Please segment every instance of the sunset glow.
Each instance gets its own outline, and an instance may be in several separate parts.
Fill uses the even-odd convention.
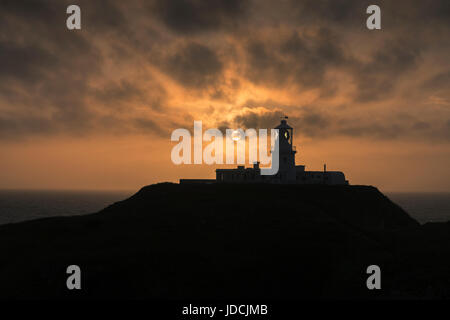
[[[272,128],[278,124],[280,116],[287,115],[294,128],[297,162],[312,170],[320,170],[326,162],[328,168],[343,170],[353,184],[377,185],[383,191],[450,191],[450,42],[448,9],[444,1],[421,2],[408,8],[395,1],[379,1],[384,11],[382,31],[372,32],[365,28],[365,2],[347,0],[347,6],[331,11],[332,1],[322,1],[330,5],[317,6],[315,1],[281,1],[276,10],[266,1],[217,1],[221,9],[193,0],[195,11],[180,11],[179,2],[129,1],[108,1],[106,5],[96,1],[77,1],[84,12],[82,30],[68,31],[65,27],[65,8],[71,1],[42,1],[38,10],[23,12],[19,2],[6,2],[0,5],[0,27],[3,32],[0,38],[0,188],[65,189],[134,189],[160,181],[176,181],[180,178],[212,178],[217,165],[174,165],[170,160],[170,133],[179,127],[193,131],[193,120],[200,120],[208,128]]]

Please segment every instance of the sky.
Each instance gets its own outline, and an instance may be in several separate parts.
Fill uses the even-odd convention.
[[[274,128],[279,122],[280,116],[287,115],[294,130],[294,143],[297,147],[297,164],[305,164],[307,170],[321,170],[325,162],[328,169],[343,171],[351,184],[375,185],[383,191],[450,192],[450,2],[446,0],[423,1],[305,0],[278,1],[256,0],[97,1],[1,0],[0,8],[0,189],[137,189],[145,185],[165,181],[177,182],[179,178],[214,178],[216,165],[173,165],[170,155],[175,143],[170,140],[171,132],[179,127],[193,130],[193,120],[202,120],[204,128]],[[381,30],[368,30],[366,9],[371,3],[381,7]],[[66,7],[76,3],[81,9],[81,30],[68,30]]]

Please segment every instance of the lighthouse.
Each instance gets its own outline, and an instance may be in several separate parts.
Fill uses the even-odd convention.
[[[279,137],[279,170],[277,174],[277,178],[283,183],[295,182],[296,178],[296,170],[295,159],[296,149],[293,145],[293,128],[287,124],[287,117],[284,117],[279,125],[274,128],[278,129]]]
[[[296,148],[293,144],[293,129],[287,122],[288,117],[283,117],[279,125],[274,128],[278,130],[278,143],[279,161],[278,172],[273,175],[261,175],[260,162],[253,163],[253,167],[245,168],[245,166],[239,166],[233,169],[216,169],[216,179],[180,179],[180,183],[189,183],[193,184],[198,183],[262,183],[285,184],[293,184],[314,185],[318,184],[333,185],[349,185],[343,172],[339,171],[328,171],[325,165],[323,171],[305,171],[305,165],[296,165]]]

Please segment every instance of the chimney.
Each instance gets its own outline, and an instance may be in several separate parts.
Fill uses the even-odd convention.
[[[326,172],[326,164],[324,164],[324,172]]]

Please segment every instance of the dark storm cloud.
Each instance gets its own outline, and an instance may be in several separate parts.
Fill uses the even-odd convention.
[[[82,8],[82,30],[90,31],[68,31],[66,27],[66,8],[72,1],[33,1],[1,1],[0,6],[0,26],[5,35],[0,38],[0,99],[10,111],[3,113],[0,120],[0,139],[19,139],[24,136],[59,134],[81,135],[90,134],[98,130],[106,132],[118,131],[131,132],[138,130],[150,131],[138,122],[122,119],[116,107],[121,103],[138,102],[156,110],[160,109],[165,98],[165,91],[154,80],[146,93],[136,80],[108,79],[102,87],[91,87],[91,83],[103,75],[105,58],[96,43],[97,39],[104,41],[115,31],[112,41],[123,39],[130,34],[126,19],[116,1],[80,1],[76,3]],[[88,100],[100,102],[116,114],[110,116],[98,113]],[[130,109],[120,111],[126,114]]]
[[[6,19],[23,19],[22,22],[30,21],[31,22],[35,22],[44,25],[49,22],[56,22],[58,19],[58,8],[65,8],[63,4],[58,5],[58,1],[24,0],[25,1],[3,0],[0,4],[0,14],[2,17],[2,26]],[[63,17],[60,21],[64,21]]]
[[[389,124],[367,123],[363,124],[359,123],[350,124],[344,122],[338,131],[341,135],[353,137],[366,137],[378,139],[393,139],[399,136],[404,134],[405,129],[397,124]]]
[[[33,86],[42,85],[59,87],[62,81],[68,81],[71,85],[82,77],[86,77],[99,70],[100,56],[92,44],[79,33],[68,33],[64,30],[65,22],[65,7],[57,2],[35,1],[7,1],[0,4],[2,31],[9,36],[6,40],[0,40],[0,49],[2,73],[0,77],[8,77],[25,85],[31,84]],[[60,21],[63,27],[56,27]]]
[[[129,104],[138,104],[157,111],[161,111],[164,103],[167,97],[167,93],[164,88],[159,85],[158,83],[150,81],[151,87],[147,82],[145,88],[142,88],[138,82],[134,82],[122,79],[116,82],[111,81],[100,88],[91,89],[90,95],[100,103],[112,109],[115,108],[125,108],[129,107]]]
[[[206,46],[196,43],[191,43],[178,48],[177,52],[168,56],[165,60],[164,68],[169,75],[170,75],[181,84],[187,87],[196,88],[201,88],[215,83],[223,69],[223,66],[216,53]]]
[[[277,124],[283,115],[282,111],[272,111],[261,113],[250,111],[244,114],[236,116],[233,120],[236,125],[240,127],[246,128],[263,129],[272,128],[276,122]]]
[[[434,121],[431,125],[431,123],[411,117],[403,121],[389,121],[389,118],[385,118],[377,121],[368,119],[341,119],[338,124],[336,134],[352,137],[357,137],[384,140],[390,140],[402,138],[408,138],[417,141],[450,142],[450,121]]]
[[[55,8],[48,4],[38,8],[34,11],[26,6],[26,2],[14,4],[8,2],[2,3],[1,12],[2,29],[8,36],[7,40],[0,39],[0,64],[2,71],[0,75],[0,100],[14,111],[2,114],[2,126],[0,130],[0,138],[54,133],[65,127],[67,132],[83,132],[89,119],[89,111],[84,102],[88,82],[91,75],[99,70],[99,55],[91,44],[84,38],[76,34],[67,34],[63,37],[59,28],[51,28],[51,23],[58,19],[53,16]],[[39,4],[35,1],[31,1],[32,9]],[[42,16],[42,20],[37,19]]]
[[[246,47],[248,63],[248,67],[246,75],[251,81],[257,84],[263,84],[276,85],[280,86],[284,84],[289,80],[287,78],[288,74],[288,64],[279,59],[276,51],[271,51],[263,41],[254,40],[250,42]]]
[[[332,120],[328,115],[315,110],[312,108],[304,108],[301,117],[300,115],[296,122],[294,118],[294,120],[301,129],[303,134],[310,137],[321,136],[327,135],[330,131],[330,124]]]
[[[116,1],[89,1],[85,0],[77,3],[82,9],[83,19],[87,22],[82,26],[86,29],[92,30],[92,32],[99,32],[97,33],[108,32],[121,33],[128,34],[130,21],[128,21],[122,10],[119,6],[120,2]]]
[[[354,81],[357,87],[356,100],[360,102],[375,101],[383,98],[390,94],[395,89],[395,85],[400,81],[402,76],[407,75],[408,72],[413,70],[417,66],[420,59],[421,49],[419,45],[412,39],[405,40],[401,38],[394,41],[388,41],[384,42],[382,47],[374,52],[370,58],[369,62],[354,62],[350,67],[351,73],[354,78]]]
[[[321,89],[323,95],[333,95],[336,89],[326,80],[326,73],[332,68],[351,76],[356,87],[354,98],[355,102],[374,102],[392,97],[399,83],[420,65],[422,52],[427,50],[431,43],[436,46],[438,39],[448,37],[450,19],[445,20],[450,10],[448,1],[440,0],[429,3],[417,0],[397,1],[380,1],[376,3],[382,8],[382,20],[384,39],[364,57],[358,56],[354,50],[350,50],[348,46],[353,41],[347,36],[356,33],[366,34],[365,38],[360,38],[362,48],[376,39],[375,35],[365,28],[366,8],[373,2],[356,0],[305,0],[284,2],[280,7],[281,13],[268,4],[265,9],[268,16],[268,21],[277,26],[284,17],[287,25],[317,28],[321,30],[315,37],[308,37],[304,34],[295,34],[287,40],[269,41],[253,39],[247,47],[248,70],[247,77],[258,85],[283,86],[294,83],[303,88],[313,87]],[[277,20],[271,21],[272,16]],[[272,15],[272,11],[277,13]]]
[[[358,17],[360,16],[371,3],[370,1],[352,0],[323,0],[319,1],[313,0],[308,0],[300,1],[290,0],[290,7],[299,21],[299,23],[311,24],[312,23],[316,24],[325,22],[326,24],[335,23],[340,25],[345,24],[351,24],[356,22]]]
[[[123,14],[119,5],[120,1],[100,1],[80,0],[75,3],[70,0],[24,0],[20,1],[10,0],[2,0],[0,3],[0,26],[2,26],[2,31],[6,29],[20,33],[21,37],[27,37],[28,42],[33,39],[38,40],[45,38],[53,40],[56,45],[58,42],[67,43],[68,41],[66,23],[67,16],[66,9],[69,5],[76,4],[82,8],[82,28],[89,28],[91,32],[103,32],[113,29],[117,32],[122,32],[127,29],[128,22]],[[47,35],[41,34],[42,31],[46,31]],[[32,33],[26,34],[27,31]]]
[[[282,86],[288,83],[294,82],[304,87],[315,87],[320,86],[323,82],[326,71],[331,67],[346,63],[345,55],[332,31],[328,29],[322,28],[313,36],[300,36],[297,32],[293,32],[290,37],[280,43],[269,44],[259,40],[251,40],[246,47],[248,64],[247,75],[249,79],[256,83],[260,83],[275,86]]]
[[[335,89],[326,79],[327,72],[334,69],[351,76],[356,87],[356,91],[354,95],[355,102],[366,102],[375,101],[389,97],[395,90],[397,85],[410,71],[414,71],[421,61],[421,56],[424,46],[415,38],[408,35],[403,35],[385,40],[379,48],[372,50],[363,60],[345,47],[345,42],[338,33],[327,27],[322,27],[313,35],[301,35],[295,32],[285,40],[270,42],[265,42],[261,40],[252,40],[246,45],[247,69],[246,77],[256,84],[279,87],[289,84],[295,84],[302,88],[317,88],[321,90],[323,95],[333,94]]]
[[[425,1],[421,0],[401,0],[397,1],[385,0],[379,0],[375,2],[370,0],[294,0],[289,0],[287,8],[296,22],[302,25],[334,25],[338,28],[341,27],[348,28],[348,27],[365,30],[366,9],[369,5],[374,4],[378,5],[382,10],[382,17],[383,25],[391,30],[397,27],[417,30],[431,24],[447,24],[450,17],[450,3],[446,0]]]
[[[72,73],[81,73],[86,74],[98,71],[99,57],[91,42],[78,33],[68,33],[65,27],[65,7],[62,2],[54,1],[47,1],[27,0],[25,1],[1,1],[0,6],[0,20],[1,28],[5,36],[0,39],[0,51],[2,72],[0,76],[8,76],[13,77],[18,81],[28,82],[40,79],[46,80],[48,75],[63,69]],[[91,67],[85,71],[87,65]]]
[[[424,88],[435,89],[450,89],[450,71],[446,71],[439,73],[424,82],[423,86]]]
[[[1,80],[12,80],[28,82],[33,82],[41,78],[42,74],[46,72],[46,68],[50,68],[56,64],[57,57],[51,54],[47,51],[35,45],[22,45],[11,42],[0,42],[0,67],[1,71],[0,76]]]
[[[203,32],[208,31],[217,31],[226,28],[230,28],[235,26],[246,16],[248,0],[210,0],[206,1],[198,0],[173,0],[171,1],[155,1],[151,7],[151,12],[155,14],[157,18],[161,19],[166,26],[171,30],[181,34],[186,34]]]

